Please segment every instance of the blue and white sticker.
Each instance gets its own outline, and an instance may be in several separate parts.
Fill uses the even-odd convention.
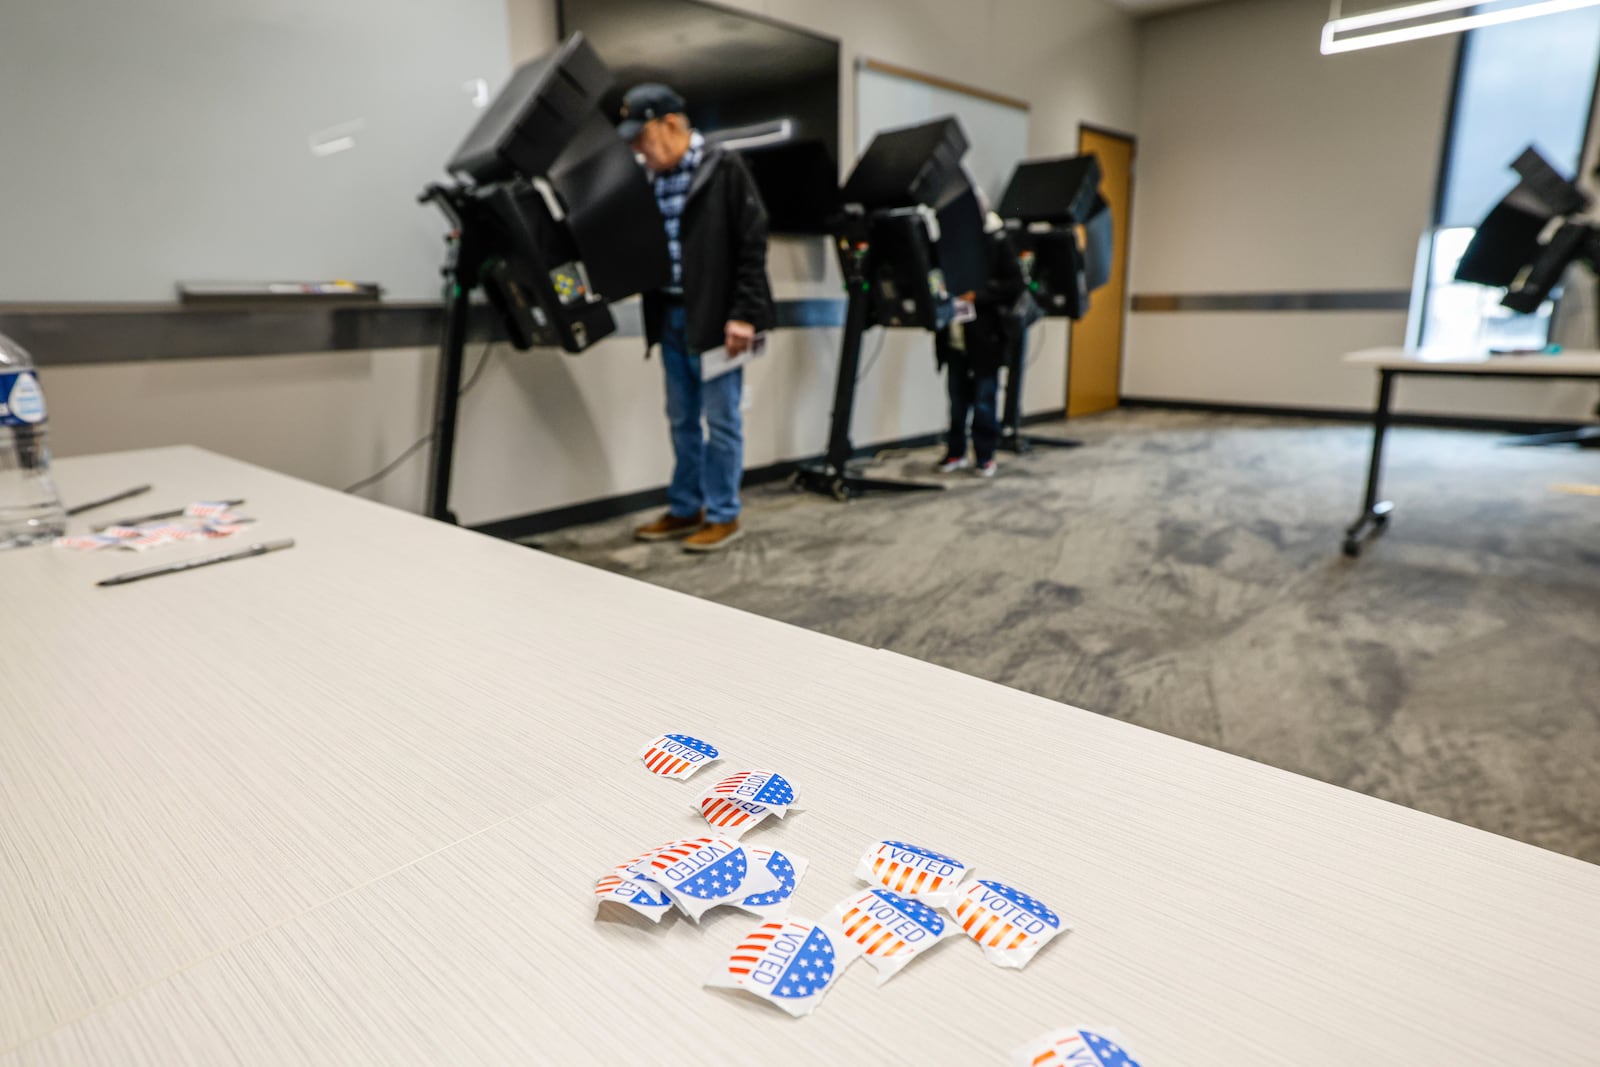
[[[753,862],[764,865],[772,876],[778,880],[778,887],[765,893],[751,894],[736,904],[739,909],[765,918],[777,918],[788,914],[796,888],[808,865],[808,860],[794,854],[770,849],[750,848],[750,854]]]
[[[859,947],[841,938],[836,928],[827,923],[814,924],[796,920],[773,920],[748,933],[704,984],[708,986],[741,989],[797,1017],[810,1014],[859,953]]]
[[[46,410],[43,392],[38,383],[36,376],[30,371],[0,372],[0,426],[36,426],[46,421]]]

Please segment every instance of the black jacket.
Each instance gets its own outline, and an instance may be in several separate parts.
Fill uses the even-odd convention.
[[[696,354],[725,344],[725,324],[730,320],[748,321],[759,331],[772,329],[776,320],[766,267],[768,216],[747,166],[736,154],[709,144],[691,182],[681,223],[683,301],[686,309],[687,343]],[[643,307],[647,349],[660,342],[666,299],[659,291],[644,294]]]
[[[1013,246],[1003,230],[987,235],[988,277],[986,284],[975,293],[976,318],[962,325],[959,347],[950,327],[936,333],[935,353],[940,365],[950,364],[961,371],[987,376],[996,374],[1020,352],[1027,329],[1026,312],[1031,301]]]

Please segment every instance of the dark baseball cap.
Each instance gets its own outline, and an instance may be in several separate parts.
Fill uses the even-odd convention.
[[[617,128],[621,138],[630,143],[635,139],[646,122],[669,114],[685,112],[686,103],[682,96],[668,86],[660,83],[643,83],[632,88],[624,96],[620,114],[622,120]]]

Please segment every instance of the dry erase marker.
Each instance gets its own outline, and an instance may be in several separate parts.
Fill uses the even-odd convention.
[[[249,558],[279,550],[293,547],[295,543],[292,539],[281,539],[273,541],[258,543],[236,552],[194,559],[121,574],[98,582],[96,586],[112,586],[134,582],[162,575],[175,573],[230,561]]]

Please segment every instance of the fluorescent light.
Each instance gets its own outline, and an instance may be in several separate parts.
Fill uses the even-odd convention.
[[[721,131],[713,139],[723,148],[738,150],[785,143],[792,139],[794,131],[794,122],[786,118],[780,120]]]
[[[1515,7],[1474,14],[1462,14],[1420,25],[1407,26],[1335,39],[1341,33],[1458,12],[1481,6],[1482,0],[1429,0],[1374,12],[1330,20],[1323,28],[1321,50],[1323,54],[1339,53],[1466,31],[1543,15],[1555,14],[1600,5],[1600,0],[1538,0]]]

